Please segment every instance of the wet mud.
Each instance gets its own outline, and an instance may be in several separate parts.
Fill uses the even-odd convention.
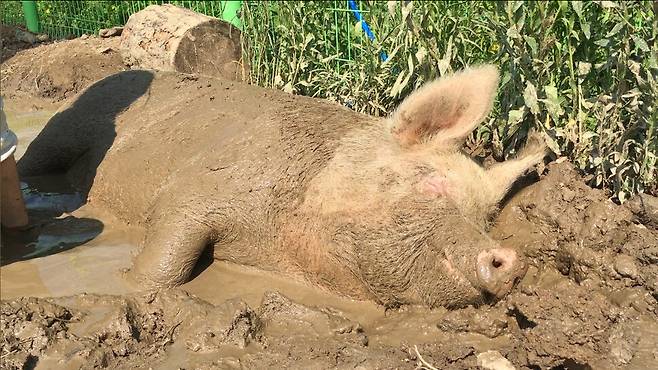
[[[494,304],[453,310],[406,306],[389,310],[375,304],[341,298],[298,281],[205,257],[190,282],[178,288],[149,293],[139,291],[124,276],[145,233],[141,225],[127,226],[110,215],[82,204],[84,199],[61,177],[23,178],[23,188],[32,221],[30,228],[21,232],[2,231],[0,258],[0,368],[5,369],[86,369],[109,368],[178,369],[286,368],[307,369],[414,369],[418,367],[444,369],[560,369],[647,369],[658,363],[658,239],[656,198],[641,196],[622,205],[612,203],[604,191],[588,187],[576,169],[565,160],[550,163],[536,181],[512,196],[491,225],[490,235],[502,245],[521,249],[530,261],[529,271],[512,293]],[[17,110],[11,118],[29,117],[16,131],[24,146],[38,133],[50,114],[48,110]]]

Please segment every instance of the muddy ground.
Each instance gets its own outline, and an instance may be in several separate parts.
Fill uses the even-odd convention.
[[[531,184],[512,196],[492,225],[491,235],[503,245],[521,248],[532,262],[528,274],[512,294],[492,306],[472,307],[451,311],[408,307],[386,311],[372,303],[351,301],[278,276],[222,262],[206,261],[199,266],[195,279],[179,288],[150,295],[136,290],[123,277],[144,231],[82,206],[80,197],[59,178],[25,179],[24,191],[34,224],[24,233],[3,232],[0,274],[0,364],[3,369],[151,368],[155,369],[296,368],[302,369],[349,368],[413,369],[419,367],[444,369],[492,368],[645,369],[658,363],[658,220],[656,198],[642,197],[620,206],[611,202],[604,191],[589,188],[569,161],[558,159],[543,170],[539,177],[524,179]],[[114,51],[101,51],[117,39],[88,38],[48,44],[19,51],[1,65],[2,90],[10,126],[15,129],[24,148],[64,100],[69,99],[96,80],[125,68]]]
[[[89,85],[109,75],[127,69],[118,51],[119,37],[102,38],[91,36],[69,40],[30,44],[16,40],[14,28],[2,26],[0,33],[2,40],[0,59],[2,66],[0,81],[3,97],[19,102],[30,99],[37,108],[49,103],[58,103],[73,96]]]

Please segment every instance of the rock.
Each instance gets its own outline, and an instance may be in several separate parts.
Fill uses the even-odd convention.
[[[98,51],[101,55],[102,54],[108,53],[113,50],[111,47],[102,47],[98,49]]]
[[[630,256],[626,255],[618,255],[615,259],[614,264],[614,268],[621,276],[630,278],[636,280],[638,277],[638,269],[634,258]]]
[[[626,203],[624,205],[632,211],[638,218],[645,225],[655,229],[658,228],[658,197],[654,197],[647,194],[638,194]]]
[[[609,339],[610,346],[609,349],[609,353],[612,360],[619,365],[625,365],[631,362],[635,354],[639,340],[639,336],[628,326],[620,327],[616,327]]]
[[[482,368],[488,370],[516,370],[512,363],[503,356],[497,351],[488,351],[476,355],[477,361],[477,365]]]
[[[29,32],[18,29],[16,31],[16,39],[19,41],[25,42],[31,44],[37,43],[37,39],[36,35]]]
[[[115,36],[119,36],[121,35],[123,31],[123,27],[117,26],[118,27],[114,27],[105,29],[101,29],[99,32],[99,36],[103,38],[113,37]]]
[[[563,191],[562,196],[563,200],[567,202],[569,202],[573,200],[576,194],[575,191],[571,190],[572,189],[565,188]]]

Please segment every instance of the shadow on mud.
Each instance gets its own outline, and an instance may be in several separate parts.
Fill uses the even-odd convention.
[[[95,83],[82,93],[71,106],[53,116],[35,139],[28,147],[25,154],[17,163],[20,177],[54,174],[65,174],[72,186],[86,198],[95,177],[97,168],[112,145],[116,136],[115,118],[126,109],[147,91],[153,79],[153,73],[146,71],[125,71],[107,77]]]
[[[24,155],[17,163],[20,178],[23,182],[23,192],[30,217],[30,225],[20,230],[2,230],[2,248],[0,258],[0,265],[48,255],[73,248],[92,240],[102,232],[104,224],[98,220],[67,215],[85,204],[99,166],[116,138],[116,117],[147,92],[154,75],[147,71],[124,71],[102,79],[88,88],[66,109],[54,115],[27,149]]]

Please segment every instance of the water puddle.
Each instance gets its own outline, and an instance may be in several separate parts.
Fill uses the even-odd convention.
[[[17,160],[24,154],[28,146],[40,132],[51,117],[55,114],[56,106],[50,106],[45,109],[38,109],[38,107],[23,107],[26,103],[15,101],[5,100],[5,112],[10,129],[18,136],[18,145],[15,154]]]
[[[95,238],[103,229],[103,223],[98,220],[87,218],[80,218],[67,214],[74,211],[84,204],[84,199],[82,195],[71,188],[62,176],[47,176],[43,178],[29,180],[20,184],[30,219],[30,224],[26,227],[19,230],[2,230],[2,248],[0,256],[0,264],[4,265],[21,260],[44,256],[70,249],[83,244]]]

